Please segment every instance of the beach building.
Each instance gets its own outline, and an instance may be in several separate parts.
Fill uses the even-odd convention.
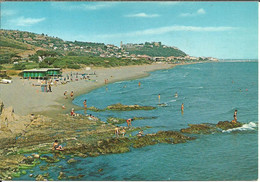
[[[44,79],[49,77],[56,76],[58,77],[61,76],[62,73],[60,68],[39,68],[41,69],[36,69],[24,70],[23,73],[23,78],[42,78]]]

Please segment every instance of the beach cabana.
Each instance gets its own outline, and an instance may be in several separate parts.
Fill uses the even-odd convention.
[[[48,68],[47,74],[49,75],[47,76],[61,76],[61,69],[59,68]]]
[[[36,78],[40,78],[44,79],[50,76],[61,76],[61,69],[59,68],[39,68],[41,69],[36,69],[24,70],[23,73],[23,78],[33,78],[31,79]]]

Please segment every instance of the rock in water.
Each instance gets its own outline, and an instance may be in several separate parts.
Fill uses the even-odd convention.
[[[44,181],[44,177],[41,175],[37,175],[36,180],[37,181]]]
[[[74,158],[72,158],[68,160],[67,163],[69,164],[77,162]]]
[[[58,178],[60,180],[64,179],[66,176],[64,172],[60,172]]]
[[[108,108],[105,109],[109,110],[113,110],[124,111],[139,110],[151,110],[156,109],[155,107],[151,106],[147,106],[131,105],[124,105],[120,103],[116,103],[118,104],[114,104],[106,107]]]
[[[226,130],[239,127],[242,127],[243,124],[239,122],[235,122],[223,121],[219,121],[217,125],[215,126],[217,127],[223,129],[221,130]]]
[[[217,128],[206,124],[189,124],[190,127],[188,128],[183,129],[179,130],[183,133],[196,134],[210,134],[217,131]]]

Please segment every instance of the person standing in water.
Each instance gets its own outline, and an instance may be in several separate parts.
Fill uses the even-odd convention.
[[[85,110],[87,107],[87,101],[85,99],[83,103],[84,105]]]
[[[178,96],[177,91],[175,94],[176,99]]]
[[[184,103],[182,103],[181,108],[182,113],[184,110]]]
[[[141,86],[141,82],[139,80],[138,86],[139,84],[139,88]]]
[[[236,124],[237,121],[237,110],[235,110],[234,115],[234,120]]]
[[[160,103],[160,94],[158,94],[158,99]]]

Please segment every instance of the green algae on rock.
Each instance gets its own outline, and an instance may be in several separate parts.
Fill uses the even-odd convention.
[[[73,158],[70,159],[66,162],[69,164],[77,162],[78,161]]]
[[[152,110],[157,108],[152,106],[148,106],[132,105],[124,105],[120,103],[116,103],[118,104],[114,104],[106,107],[107,110],[123,111],[141,110]]]
[[[108,117],[107,120],[108,123],[117,124],[121,124],[125,123],[127,119],[114,117]],[[158,117],[133,117],[133,120],[138,120],[151,119],[155,119]]]
[[[223,121],[219,121],[217,125],[215,126],[217,127],[223,129],[221,130],[226,130],[234,128],[241,127],[243,124],[239,122],[235,122]]]
[[[221,132],[222,130],[226,130],[234,128],[241,127],[243,124],[239,122],[233,123],[235,122],[223,121],[219,121],[218,124],[203,123],[201,124],[189,124],[189,126],[190,127],[179,130],[183,133],[194,134],[210,134],[218,132]]]
[[[106,110],[104,109],[100,109],[93,106],[89,107],[86,109],[96,112],[101,112]]]
[[[217,126],[213,126],[208,124],[189,124],[189,128],[182,129],[180,130],[182,133],[197,134],[210,134],[214,132],[218,131],[216,127]]]

